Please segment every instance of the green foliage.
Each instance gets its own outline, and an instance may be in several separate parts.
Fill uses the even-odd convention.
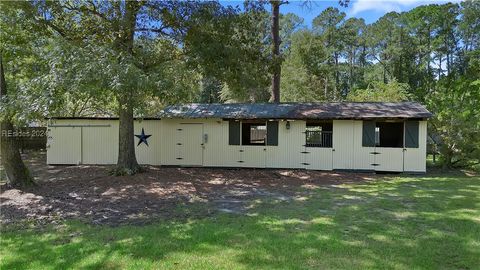
[[[158,112],[158,107],[163,104],[184,102],[194,100],[198,94],[200,77],[196,72],[188,69],[184,60],[181,59],[181,51],[167,41],[163,40],[154,41],[150,40],[142,40],[136,52],[137,59],[134,59],[127,54],[120,53],[106,46],[93,45],[81,46],[75,46],[67,42],[57,41],[48,53],[51,70],[42,77],[46,91],[53,92],[52,96],[50,114],[55,115],[84,116],[107,115],[115,115],[118,110],[117,98],[127,89],[135,89],[135,114],[139,116],[146,115],[152,115]],[[145,65],[149,65],[148,70],[138,66],[137,61],[141,61]]]
[[[185,38],[185,46],[186,54],[189,58],[190,66],[199,70],[202,75],[207,78],[214,78],[226,85],[221,92],[222,100],[242,102],[249,101],[263,101],[268,100],[269,70],[268,47],[262,42],[266,35],[268,16],[262,6],[252,3],[246,6],[247,12],[237,14],[235,10],[228,9],[218,14],[204,12],[189,21],[189,30]],[[205,4],[205,8],[211,8],[216,7],[223,10],[218,3]]]
[[[368,85],[367,89],[357,89],[351,92],[347,95],[346,100],[350,101],[359,102],[397,102],[406,101],[410,100],[409,88],[408,84],[403,83],[399,83],[394,80],[386,84],[382,82],[375,81]]]
[[[38,38],[34,36],[33,32],[42,32],[31,25],[31,20],[26,13],[15,9],[15,3],[11,2],[0,2],[0,38],[0,53],[2,57],[5,73],[8,97],[0,101],[0,120],[7,119],[18,125],[23,125],[36,120],[43,119],[49,101],[37,79],[42,74],[48,70],[48,65],[44,55],[43,49],[47,42],[46,39]]]
[[[427,99],[429,108],[435,113],[435,117],[431,120],[432,132],[437,138],[445,167],[458,166],[468,166],[473,162],[478,164],[480,160],[480,112],[479,108],[480,94],[480,79],[473,81],[466,78],[461,78],[454,81],[444,81],[440,82],[436,91],[429,95]]]
[[[301,25],[302,26],[304,20],[300,17],[295,14],[291,13],[286,13],[288,14],[281,14],[279,23],[280,27],[280,29],[281,51],[282,53],[286,52],[291,46],[292,35],[297,31],[302,30]],[[269,40],[271,37],[269,34],[268,36]]]
[[[323,40],[319,37],[314,35],[309,31],[303,30],[295,33],[292,37],[292,45],[284,63],[282,67],[282,83],[281,87],[282,97],[282,101],[295,101],[299,102],[304,101],[316,101],[329,100],[329,92],[324,91],[328,82],[328,77],[331,73],[327,64],[327,56],[323,44]]]
[[[216,88],[221,88],[220,101],[227,102],[266,102],[270,97],[269,89],[271,68],[276,60],[271,58],[270,53],[271,40],[270,31],[270,17],[260,2],[247,2],[245,6],[245,12],[230,10],[215,16],[200,16],[195,18],[186,37],[185,42],[186,53],[193,68],[198,69],[205,78],[214,78],[220,85]],[[299,28],[303,21],[300,17],[293,14],[285,14],[280,17],[280,35],[282,39],[281,50],[287,52],[291,45],[291,36]],[[276,59],[282,62],[283,59]]]
[[[200,96],[200,102],[203,103],[220,103],[221,101],[221,94],[223,86],[222,83],[214,78],[203,78],[202,81],[202,88]]]

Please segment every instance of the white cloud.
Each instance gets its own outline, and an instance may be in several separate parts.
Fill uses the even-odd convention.
[[[351,2],[351,8],[348,15],[353,16],[361,12],[368,11],[374,11],[387,13],[393,11],[400,12],[406,9],[414,7],[420,5],[436,3],[456,2],[460,2],[460,0],[407,0],[359,0]]]

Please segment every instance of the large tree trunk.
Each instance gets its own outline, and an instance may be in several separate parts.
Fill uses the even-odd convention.
[[[328,73],[325,77],[324,82],[324,97],[325,101],[328,101]]]
[[[441,79],[442,77],[442,56],[440,53],[439,60],[439,65],[438,74],[438,78]]]
[[[133,107],[130,99],[127,98],[120,101],[119,116],[119,149],[117,165],[117,174],[134,174],[141,170],[136,158],[134,140],[134,130]]]
[[[134,142],[134,118],[133,116],[134,88],[128,92],[123,92],[119,94],[119,149],[117,165],[115,174],[119,175],[128,174],[135,174],[141,170],[136,158]],[[140,7],[137,2],[126,2],[125,7],[125,13],[122,26],[123,33],[119,40],[120,47],[126,49],[129,54],[133,54],[134,33],[137,13]]]
[[[355,59],[356,55],[355,54],[356,48],[353,46],[351,46],[350,51],[351,49],[350,56],[350,72],[349,83],[349,87],[348,92],[350,92],[352,90],[354,83],[354,69]],[[344,94],[348,94],[349,93],[344,93]]]
[[[431,39],[430,35],[431,31],[430,26],[429,24],[428,29],[427,47],[427,73],[429,77],[430,75],[430,69],[431,55],[430,57],[431,49]]]
[[[339,83],[340,85],[339,74],[338,66],[339,62],[339,54],[340,53],[336,52],[334,54],[335,75],[335,87],[334,96],[333,98],[335,102],[340,95],[339,92]]]
[[[31,177],[28,169],[21,158],[18,141],[13,135],[14,128],[8,115],[4,115],[4,119],[0,124],[0,152],[1,164],[5,172],[9,185],[15,187],[23,188],[34,184],[33,178]],[[0,55],[0,98],[7,97],[7,89],[4,72],[2,57]]]
[[[270,101],[276,103],[280,102],[280,88],[281,66],[280,46],[279,25],[279,10],[281,3],[280,1],[270,1],[272,8],[272,16],[271,33],[273,45],[272,48],[272,54],[273,62],[272,73],[272,77],[271,96]]]
[[[11,122],[5,121],[1,123],[1,164],[5,172],[7,179],[9,185],[13,187],[22,188],[34,185],[35,184],[30,174],[28,169],[25,165],[21,157],[19,149],[18,139],[12,136],[8,136],[10,132],[11,135],[14,129],[14,128]]]

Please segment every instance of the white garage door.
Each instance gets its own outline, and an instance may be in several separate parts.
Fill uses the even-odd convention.
[[[82,160],[81,137],[81,127],[48,127],[47,156],[47,164],[81,164]]]
[[[114,164],[117,162],[118,152],[118,131],[109,127],[97,126],[99,127],[82,127],[82,164]]]

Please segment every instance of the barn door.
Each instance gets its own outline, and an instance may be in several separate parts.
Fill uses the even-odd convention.
[[[116,132],[108,125],[101,126],[84,127],[81,127],[82,131],[82,164],[115,164],[118,158],[118,141],[115,136]]]
[[[427,131],[426,122],[412,121],[407,121],[405,124],[405,137],[404,160],[404,171],[411,172],[425,172],[426,168],[426,163],[425,159],[426,151],[426,146],[425,142],[427,134],[426,133]]]
[[[242,167],[263,168],[267,167],[266,166],[266,153],[267,149],[266,146],[242,146],[242,149],[240,150],[241,154],[241,160],[243,161],[241,164]]]
[[[203,166],[203,151],[204,147],[203,140],[203,124],[191,123],[183,123],[178,126],[177,132],[176,154],[179,165],[194,166]]]
[[[48,134],[47,149],[48,153],[47,158],[47,164],[82,164],[82,149],[81,145],[82,129],[81,127],[60,127],[48,126]]]
[[[402,172],[403,170],[404,159],[403,148],[394,148],[380,147],[376,147],[373,153],[374,157],[374,161],[373,165],[375,171],[385,171],[398,172]]]
[[[304,156],[304,161],[305,169],[316,170],[332,170],[333,166],[333,153],[331,148],[311,147],[305,147],[303,152]]]
[[[374,154],[374,161],[373,165],[375,171],[381,171],[402,172],[403,170],[404,159],[403,146],[403,123],[389,122],[377,122],[375,125],[375,134],[374,132],[375,144],[374,151],[370,154]],[[398,137],[398,136],[400,136],[400,141]]]
[[[305,135],[304,139],[305,143],[304,151],[302,153],[304,156],[304,164],[306,169],[319,170],[332,170],[333,166],[332,135],[333,123],[307,123],[307,125],[304,133]]]
[[[349,170],[354,169],[353,164],[354,132],[354,122],[351,120],[334,120],[333,123],[333,169]]]

